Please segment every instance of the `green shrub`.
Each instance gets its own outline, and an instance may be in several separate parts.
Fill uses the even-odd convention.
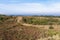
[[[57,34],[57,32],[53,30],[48,30],[48,32],[47,32],[49,36],[52,36]]]
[[[48,28],[50,29],[54,29],[54,27],[52,25]]]

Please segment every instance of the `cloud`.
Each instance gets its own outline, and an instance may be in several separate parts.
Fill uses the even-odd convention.
[[[3,13],[60,13],[60,3],[53,3],[46,5],[48,4],[36,3],[22,3],[18,4],[0,4],[0,12]]]

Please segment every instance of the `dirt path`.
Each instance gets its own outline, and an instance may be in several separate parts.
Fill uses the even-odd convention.
[[[40,28],[49,29],[50,25],[38,25],[28,24],[24,23],[21,25],[28,26],[36,27]],[[53,29],[57,29],[60,30],[60,25],[51,25],[55,28]]]
[[[21,25],[28,26],[29,26],[41,28],[48,29],[50,25],[38,25],[28,24],[25,23]]]

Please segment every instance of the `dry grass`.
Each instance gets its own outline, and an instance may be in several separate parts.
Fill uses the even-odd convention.
[[[21,23],[22,18],[18,16],[19,17],[13,17],[7,16],[9,17],[5,17],[3,21],[0,21],[3,23],[0,23],[0,40],[51,40],[55,39],[53,40],[60,40],[59,37],[60,39],[60,25],[51,25],[55,28],[53,29],[49,29],[50,25],[35,25],[31,24]],[[7,19],[5,21],[5,18],[9,18]],[[19,23],[16,22],[19,21]],[[38,18],[39,18],[39,17],[38,16]],[[42,18],[42,17],[41,16],[41,18]],[[44,17],[43,16],[43,18],[44,18]],[[52,39],[52,38],[53,38],[53,39]]]

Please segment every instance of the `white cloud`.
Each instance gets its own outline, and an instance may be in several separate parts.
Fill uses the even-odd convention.
[[[14,12],[19,13],[48,13],[52,12],[53,13],[58,13],[56,12],[60,13],[60,3],[54,3],[49,5],[38,3],[21,3],[19,4],[0,4],[0,12],[1,12],[4,13],[2,12],[8,13],[6,12],[10,13],[9,12],[13,13],[11,12],[16,13]]]

